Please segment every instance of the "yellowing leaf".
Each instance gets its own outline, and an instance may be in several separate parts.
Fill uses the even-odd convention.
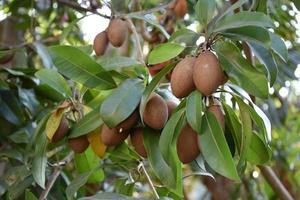
[[[100,133],[101,135],[101,127],[100,127],[96,129],[95,130],[88,134],[88,140],[90,144],[92,149],[97,156],[101,158],[103,158],[107,147],[105,146],[101,140]]]

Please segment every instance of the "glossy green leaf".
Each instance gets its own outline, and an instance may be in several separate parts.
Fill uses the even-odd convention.
[[[269,32],[271,40],[272,48],[275,53],[282,59],[286,62],[288,61],[288,51],[286,46],[283,40],[277,35],[271,32]]]
[[[266,12],[268,11],[268,7],[267,3],[268,5],[268,0],[255,0],[253,4],[253,6],[252,10],[253,10],[265,13],[265,14],[269,14]]]
[[[45,83],[54,89],[58,92],[62,94],[65,98],[73,96],[71,90],[66,81],[59,73],[53,70],[49,69],[42,69],[35,73],[35,76],[40,79],[43,83]]]
[[[249,93],[255,96],[262,98],[268,98],[268,84],[267,79],[263,73],[259,71],[251,65],[249,61],[242,56],[240,51],[233,43],[229,42],[221,42],[216,45],[216,50],[219,60],[221,63],[223,68],[229,76],[232,81],[236,83]]]
[[[98,109],[94,109],[94,110],[85,115],[81,120],[73,126],[68,137],[70,138],[74,138],[87,134],[92,131],[94,130],[103,124],[103,122],[102,120]]]
[[[215,13],[216,5],[216,4],[215,0],[198,0],[195,7],[195,12],[197,17],[199,21],[202,26],[206,27],[207,25],[213,17]]]
[[[202,101],[202,97],[201,93],[196,90],[190,94],[187,99],[186,108],[186,114],[187,120],[191,127],[199,134],[200,134],[201,129],[202,111],[202,106],[203,102]]]
[[[175,66],[175,65],[176,64],[172,63],[163,68],[158,74],[156,74],[149,84],[146,87],[142,95],[142,96],[139,108],[140,116],[143,116],[143,114],[147,101],[151,94],[158,86],[163,77],[171,71]]]
[[[106,125],[110,127],[114,127],[127,118],[137,107],[141,99],[144,90],[144,86],[143,81],[137,78],[132,78],[126,80],[107,97],[103,102],[100,109],[100,114],[102,118]]]
[[[75,164],[75,166],[78,172],[81,173],[89,172],[98,167],[99,167],[100,163],[100,159],[94,152],[91,148],[92,147],[88,147],[88,149],[84,152],[80,154],[75,154],[74,158]],[[92,173],[92,175],[90,175],[87,182],[90,183],[97,183],[101,182],[104,178],[104,174],[103,170],[98,168],[97,170]]]
[[[191,46],[196,45],[196,41],[197,41],[200,35],[197,33],[191,30],[187,29],[181,29],[173,33],[169,39],[169,42],[177,43],[182,44],[180,43],[185,43],[186,46]]]
[[[58,68],[59,72],[69,78],[86,86],[87,87],[100,90],[115,88],[115,84],[110,74],[107,72],[96,62],[88,55],[82,51],[75,47],[69,46],[53,46],[48,48],[53,61],[54,65]]]
[[[144,65],[140,62],[131,58],[127,57],[117,56],[119,57],[99,57],[99,59],[97,61],[103,68],[109,71],[110,70],[118,70],[123,68],[139,66],[143,66]]]
[[[269,148],[256,133],[253,133],[251,139],[250,145],[248,150],[247,152],[246,159],[251,163],[256,165],[260,165],[265,163],[269,161],[270,157],[269,152],[268,154]]]
[[[274,25],[272,21],[268,16],[263,13],[257,12],[243,11],[224,18],[216,23],[212,31],[215,32],[221,32],[227,29],[237,28],[241,27],[250,26],[257,26],[261,27],[270,28],[274,27]]]
[[[199,140],[203,156],[210,167],[218,173],[228,178],[239,181],[240,180],[232,157],[222,129],[216,118],[214,114],[210,112],[204,114],[202,121],[201,132],[202,133]]]
[[[185,47],[175,43],[163,43],[165,44],[160,44],[155,47],[149,54],[148,59],[148,64],[152,65],[155,64],[161,63],[169,60],[179,55],[185,48]]]

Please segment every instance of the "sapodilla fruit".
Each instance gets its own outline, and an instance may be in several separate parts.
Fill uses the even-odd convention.
[[[168,109],[168,118],[170,118],[173,112],[177,107],[177,105],[174,101],[168,100],[166,102]]]
[[[203,95],[208,96],[212,94],[224,80],[224,74],[220,66],[220,64],[217,58],[213,53],[209,51],[205,51],[199,55],[194,64],[193,79],[196,87]]]
[[[111,20],[109,25],[108,28],[108,38],[111,44],[116,47],[121,47],[124,42],[127,36],[128,32],[128,28],[126,22],[121,19],[117,18]]]
[[[193,79],[193,69],[196,58],[192,57],[186,57],[178,63],[175,67],[172,73],[171,80],[171,86],[172,92],[176,97],[181,98],[188,96],[194,89],[195,91],[195,85]]]
[[[60,122],[59,126],[55,132],[51,140],[52,143],[56,143],[63,139],[67,134],[69,129],[69,125],[68,120],[64,117],[62,117]]]
[[[180,160],[183,164],[189,163],[195,159],[196,159],[200,152],[198,141],[198,137],[196,132],[191,128],[189,124],[186,124],[186,125],[182,130],[179,135],[177,142],[177,153]]]
[[[140,128],[137,128],[131,133],[130,138],[132,144],[136,152],[141,156],[145,158],[147,158],[147,152],[144,144],[143,133],[143,128],[139,127]]]
[[[149,72],[151,76],[154,76],[158,73],[166,66],[170,64],[172,62],[169,60],[158,64],[153,65],[148,68]]]
[[[152,94],[149,98],[148,102],[146,104],[145,109],[143,115],[143,121],[150,127],[157,130],[162,129],[167,121],[168,117],[168,110],[167,105],[163,98],[157,94],[156,93],[152,93]]]
[[[129,133],[129,131],[124,131],[120,133],[118,132],[116,128],[109,128],[108,126],[104,124],[102,127],[101,132],[101,139],[103,143],[107,146],[115,146],[121,143],[128,137]]]
[[[224,115],[222,111],[220,103],[216,100],[214,100],[214,103],[208,107],[208,111],[212,112],[215,116],[218,122],[224,131],[225,129],[225,120]]]
[[[184,17],[187,12],[188,8],[187,5],[187,1],[185,0],[177,0],[176,4],[174,8],[174,10],[176,14],[177,17],[182,17],[180,18]]]
[[[97,56],[105,55],[104,54],[107,48],[109,42],[107,33],[108,32],[104,31],[100,33],[96,35],[96,36],[93,43],[93,48]]]
[[[71,148],[75,153],[82,153],[88,148],[89,144],[88,140],[86,136],[87,135],[82,135],[84,136],[80,136],[75,138],[68,139],[70,140],[68,141]]]
[[[132,112],[131,115],[119,124],[116,127],[116,129],[118,133],[122,133],[123,131],[127,131],[133,127],[137,122],[138,118],[138,113],[136,110]]]

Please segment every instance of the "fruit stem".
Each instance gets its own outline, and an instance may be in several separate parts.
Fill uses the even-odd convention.
[[[141,169],[145,176],[147,180],[147,181],[149,184],[151,188],[152,189],[156,199],[160,199],[160,198],[157,192],[151,179],[145,168],[145,167],[142,161],[141,161],[138,167],[139,168]]]

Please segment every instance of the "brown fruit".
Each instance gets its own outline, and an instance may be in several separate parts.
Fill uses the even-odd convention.
[[[173,102],[175,101],[167,100],[166,102],[168,110],[168,118],[170,118],[173,112],[177,107],[177,103]]]
[[[179,135],[177,142],[177,153],[180,160],[183,164],[189,163],[195,159],[196,159],[200,152],[198,141],[198,137],[196,132],[191,128],[189,124],[185,124],[187,125],[184,127]]]
[[[133,133],[132,133],[130,137],[131,141],[132,144],[136,152],[141,156],[145,158],[147,158],[147,152],[144,145],[143,134],[143,130],[142,128],[139,128],[135,129]]]
[[[209,51],[204,51],[206,52],[201,53],[196,60],[194,66],[193,79],[196,87],[203,95],[208,96],[212,94],[218,87],[222,82],[224,78],[224,74],[220,66],[220,64],[217,58],[213,53]]]
[[[215,116],[216,118],[223,130],[225,129],[225,120],[223,112],[222,112],[220,103],[215,100],[216,104],[215,102],[214,104],[209,106],[208,111],[212,112]]]
[[[143,115],[143,121],[150,127],[154,129],[162,129],[164,126],[168,118],[168,110],[167,105],[163,98],[157,94],[155,93],[153,93],[150,97],[146,105]]]
[[[173,93],[176,97],[181,98],[188,96],[194,89],[195,91],[195,85],[193,79],[193,67],[196,60],[196,58],[192,57],[186,57],[177,64],[172,73],[171,80],[171,88]]]
[[[229,79],[229,78],[225,72],[223,74],[223,78],[221,82],[221,85],[224,85]]]
[[[138,112],[135,110],[128,118],[123,121],[118,125],[117,124],[116,129],[118,133],[122,133],[123,131],[127,131],[133,127],[137,122],[138,118]]]
[[[68,124],[69,126],[68,120],[64,117],[62,117],[61,121],[58,128],[54,134],[51,140],[52,143],[56,143],[63,139],[67,134],[69,129]]]
[[[111,44],[116,47],[121,47],[124,42],[127,36],[128,32],[128,28],[126,22],[121,19],[117,18],[111,20],[109,25],[108,28],[108,38]]]
[[[89,144],[88,140],[86,136],[87,135],[85,135],[78,137],[69,139],[69,141],[68,141],[71,148],[75,153],[81,153],[83,152],[88,148]]]
[[[96,35],[96,36],[93,43],[93,48],[97,56],[105,55],[104,54],[107,48],[109,42],[107,34],[108,33],[104,31],[100,33]]]
[[[149,70],[150,75],[153,76],[154,76],[158,73],[166,66],[170,64],[172,62],[170,60],[157,64],[153,65],[148,68]]]
[[[128,137],[129,133],[129,131],[123,131],[122,133],[118,133],[117,129],[115,128],[109,128],[108,126],[104,125],[102,126],[101,135],[101,139],[103,143],[107,146],[115,146],[121,143]]]
[[[176,14],[177,17],[182,17],[180,18],[184,17],[187,12],[188,7],[187,6],[187,1],[185,0],[177,0],[176,4],[174,8],[174,10]]]

